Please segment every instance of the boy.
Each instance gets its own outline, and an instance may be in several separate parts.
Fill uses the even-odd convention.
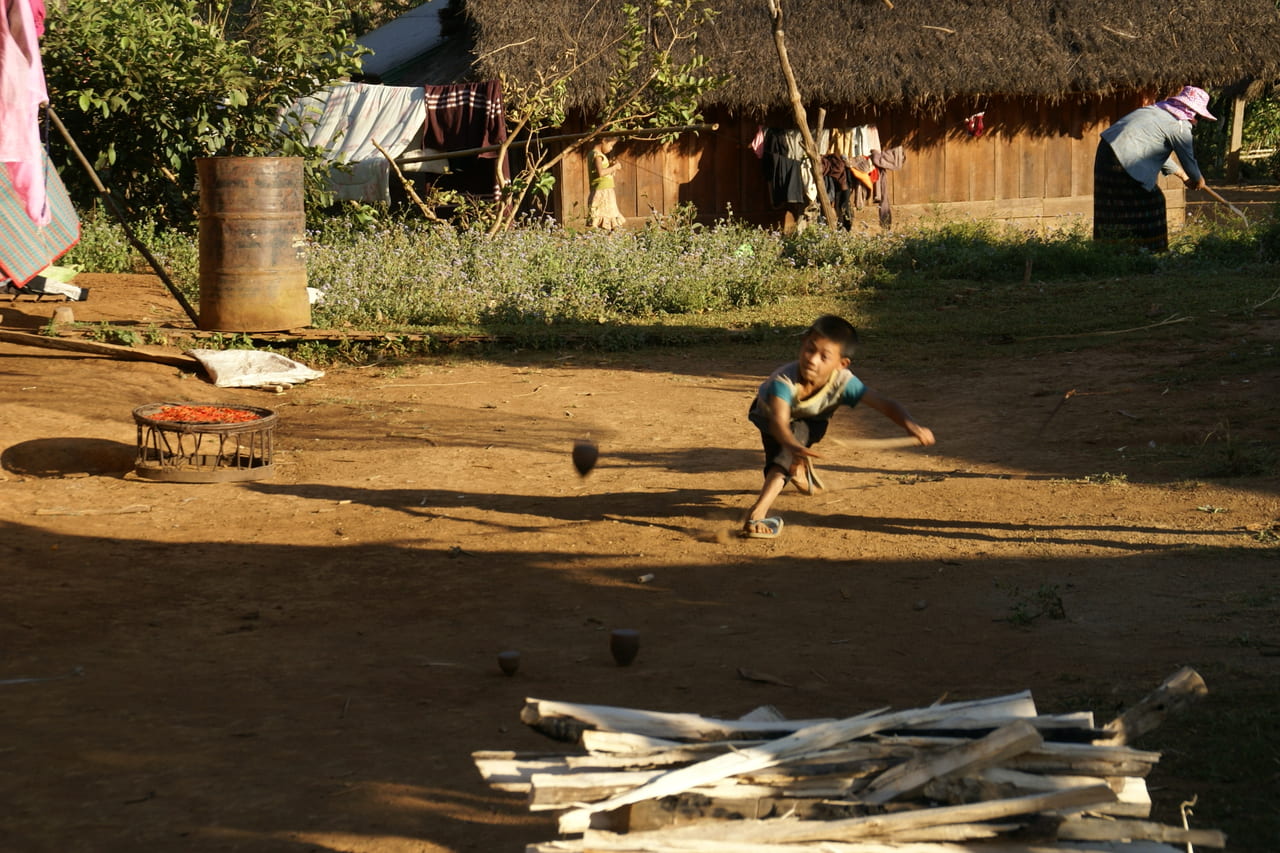
[[[818,318],[804,333],[798,361],[778,368],[760,387],[748,417],[760,429],[765,455],[764,484],[744,524],[742,535],[749,538],[776,538],[784,525],[780,517],[768,517],[768,510],[789,481],[794,480],[800,491],[811,496],[823,485],[813,470],[811,460],[822,456],[809,448],[824,437],[831,418],[840,405],[855,406],[862,401],[890,419],[927,447],[936,441],[931,430],[916,423],[902,405],[864,385],[848,368],[857,339],[856,329],[845,320],[832,314]]]

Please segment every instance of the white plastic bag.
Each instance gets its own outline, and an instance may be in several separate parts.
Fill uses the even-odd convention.
[[[277,353],[253,350],[225,350],[193,349],[186,352],[199,361],[215,385],[219,387],[254,387],[274,385],[292,385],[323,377],[324,373],[306,366]]]

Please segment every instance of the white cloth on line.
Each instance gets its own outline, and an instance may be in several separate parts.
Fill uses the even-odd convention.
[[[425,93],[422,87],[404,87],[359,83],[340,83],[296,103],[288,113],[287,121],[302,122],[306,144],[326,149],[333,163],[347,165],[330,171],[330,182],[339,199],[366,202],[389,202],[390,164],[373,143],[377,142],[394,158],[420,143],[422,128],[426,118]]]

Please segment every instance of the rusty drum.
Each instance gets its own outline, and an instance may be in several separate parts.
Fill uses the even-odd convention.
[[[275,331],[302,327],[311,324],[304,253],[305,225],[302,158],[287,157],[220,157],[197,159],[200,190],[199,233],[199,325],[202,330],[242,332]]]

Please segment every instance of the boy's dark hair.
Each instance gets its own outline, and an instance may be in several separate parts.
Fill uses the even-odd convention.
[[[855,327],[846,320],[836,315],[822,315],[805,331],[804,336],[818,336],[836,343],[840,346],[842,356],[846,358],[852,358],[858,341],[858,336]]]

